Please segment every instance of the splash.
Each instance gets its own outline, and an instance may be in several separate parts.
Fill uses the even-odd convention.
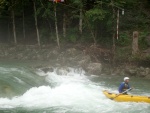
[[[77,69],[69,68],[67,70],[60,69],[59,70],[61,70],[61,75],[60,73],[58,74],[58,68],[55,68],[53,72],[49,72],[45,73],[44,78],[45,76],[45,82],[49,82],[49,85],[42,85],[38,87],[33,87],[28,89],[23,95],[14,97],[12,99],[6,98],[0,98],[0,108],[3,109],[21,108],[28,109],[36,110],[37,109],[41,110],[42,109],[46,109],[53,110],[49,108],[53,108],[54,112],[58,112],[58,111],[63,113],[67,112],[74,113],[107,113],[111,112],[116,113],[124,113],[128,112],[135,113],[144,113],[144,111],[148,111],[150,110],[150,106],[149,104],[141,103],[126,103],[122,102],[122,103],[115,102],[106,98],[101,91],[107,88],[103,85],[101,85],[101,82],[97,83],[93,82],[86,76],[84,71],[74,71]],[[39,77],[40,75],[42,73],[38,71]]]

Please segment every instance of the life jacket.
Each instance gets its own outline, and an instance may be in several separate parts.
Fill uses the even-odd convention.
[[[129,90],[129,84],[124,82],[122,83],[124,83],[123,92],[127,90],[128,88]]]

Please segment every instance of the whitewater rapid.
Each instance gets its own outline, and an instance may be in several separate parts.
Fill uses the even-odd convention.
[[[107,87],[106,82],[94,82],[89,79],[89,77],[92,77],[97,78],[99,77],[94,75],[88,76],[86,76],[85,72],[81,69],[77,70],[73,68],[71,68],[67,67],[67,71],[64,69],[59,69],[60,72],[61,70],[61,74],[57,73],[58,68],[55,68],[53,72],[49,72],[45,73],[41,70],[37,70],[36,69],[35,74],[37,74],[34,79],[37,80],[36,76],[42,77],[46,83],[49,83],[47,85],[43,85],[31,87],[25,91],[22,95],[18,95],[11,98],[3,97],[0,98],[0,109],[15,109],[20,108],[33,110],[43,110],[41,113],[44,113],[44,110],[42,109],[51,109],[45,112],[46,113],[100,113],[147,113],[150,109],[150,105],[145,103],[135,103],[129,102],[131,103],[123,102],[121,103],[110,100],[107,97],[106,99],[105,95],[101,92],[106,89],[116,92],[118,91],[110,87]],[[25,75],[30,74],[29,71],[23,70],[25,69],[16,68],[8,71],[8,69],[0,68],[0,70],[6,73],[7,71],[7,74],[13,71],[17,71],[20,75],[21,74]],[[15,78],[18,82],[17,81],[18,85],[20,84],[24,84],[29,80],[25,81],[17,76],[15,76]]]

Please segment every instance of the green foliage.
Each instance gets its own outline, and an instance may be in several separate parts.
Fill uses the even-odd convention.
[[[121,32],[119,35],[119,37],[117,41],[116,39],[116,44],[120,46],[126,46],[131,45],[131,41],[133,41],[131,39],[133,38],[130,37],[128,32]]]
[[[86,12],[86,17],[93,22],[97,21],[102,20],[104,19],[106,12],[104,10],[97,8],[93,8],[95,9],[92,9]]]
[[[76,42],[77,38],[77,36],[73,34],[71,36],[70,34],[69,41],[70,41],[74,43]]]
[[[68,32],[67,35],[66,40],[69,42],[75,43],[77,41],[78,37],[78,30],[75,26],[75,28],[71,28],[66,31]]]
[[[48,43],[51,35],[50,34],[48,30],[49,29],[41,29],[40,32],[40,36],[41,42],[45,44],[46,43]]]
[[[8,16],[8,10],[9,2],[5,0],[1,0],[0,3],[0,18],[7,18]]]
[[[145,49],[148,47],[147,43],[145,39],[149,32],[146,32],[149,30],[150,20],[149,16],[150,14],[150,2],[147,0],[142,1],[136,0],[80,0],[65,0],[67,2],[54,4],[53,2],[46,0],[35,0],[36,4],[38,21],[38,25],[40,28],[40,36],[45,44],[49,39],[50,33],[49,27],[51,31],[55,31],[54,14],[54,5],[57,5],[57,14],[59,34],[61,36],[62,31],[63,19],[63,14],[66,13],[66,18],[67,34],[67,38],[63,39],[66,41],[77,42],[77,40],[81,40],[85,42],[90,40],[91,42],[92,38],[91,31],[96,38],[97,42],[101,44],[104,43],[104,44],[112,46],[112,35],[117,32],[113,29],[116,29],[117,10],[120,9],[120,10],[124,9],[125,15],[123,16],[120,14],[119,28],[121,31],[119,35],[119,39],[115,41],[118,46],[127,46],[131,44],[132,38],[131,33],[129,36],[129,32],[133,32],[133,30],[144,31],[139,34],[139,46],[141,49]],[[17,32],[22,32],[22,26],[21,22],[23,17],[22,16],[23,10],[25,15],[25,22],[26,26],[30,26],[28,25],[32,23],[31,28],[35,35],[36,34],[35,29],[33,14],[34,13],[32,0],[14,0],[13,5],[11,0],[0,0],[0,23],[3,23],[3,19],[5,18],[9,25],[10,32],[12,32],[11,13],[11,9],[14,8],[15,12],[15,16],[20,22],[16,21],[16,24],[20,24],[20,27],[15,29],[21,29]],[[78,28],[80,15],[80,8],[83,12],[83,33],[82,37],[79,37],[79,32]],[[49,25],[42,25],[46,23],[45,21],[49,21]],[[5,34],[9,34],[7,28]],[[56,37],[50,38],[55,41]],[[28,28],[26,32],[28,35]],[[3,29],[3,26],[0,28]],[[113,15],[115,16],[113,19]],[[114,13],[113,11],[114,8]]]
[[[143,32],[140,32],[139,37],[139,45],[140,49],[147,49],[148,48],[148,44],[146,40],[146,38],[150,32],[145,32],[147,31]]]
[[[150,55],[149,55],[145,57],[145,61],[146,61],[150,62]],[[149,63],[149,65],[150,65],[150,64]]]
[[[115,59],[117,62],[121,61],[119,62],[124,63],[122,61],[126,62],[127,61],[131,58],[131,53],[132,55],[131,50],[132,52],[131,47],[116,47],[116,52]]]
[[[55,5],[50,2],[46,3],[48,2],[45,2],[41,1],[40,5],[41,3],[41,7],[38,7],[37,11],[37,15],[42,16],[44,18],[50,18],[54,20],[54,8],[53,10],[54,6],[52,5]]]
[[[84,10],[84,6],[86,5],[86,0],[70,0],[70,6],[72,7],[69,7],[67,8],[68,11],[68,8],[70,9],[70,11],[71,17],[69,18],[74,19],[79,19],[80,16],[79,15],[80,9]],[[73,9],[72,10],[72,8],[73,8]]]
[[[86,0],[70,0],[70,2],[73,6],[74,8],[74,6],[78,8],[83,7],[85,4]],[[76,10],[77,10],[77,9],[76,8]]]

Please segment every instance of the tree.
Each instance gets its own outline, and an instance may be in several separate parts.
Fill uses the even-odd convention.
[[[49,19],[50,19],[54,20],[55,28],[56,39],[58,47],[60,48],[60,43],[59,36],[58,27],[57,23],[58,25],[57,16],[57,3],[53,2],[45,2],[46,1],[42,2],[44,1],[41,2],[41,7],[38,8],[38,16],[41,12],[42,17],[46,18],[48,21],[50,28],[51,30],[51,24],[50,26]],[[45,3],[47,4],[45,5],[44,3]]]
[[[84,17],[83,13],[86,2],[86,0],[70,0],[70,3],[69,4],[73,6],[71,7],[74,7],[72,11],[72,18],[77,19],[78,19],[78,28],[80,36],[82,36],[83,32],[83,21]]]
[[[4,26],[3,27],[1,23],[0,27],[1,25],[1,30],[2,28],[3,29],[8,32],[3,33],[8,35],[6,36],[7,38],[7,42],[10,38],[10,21],[9,23],[10,19],[11,16],[9,15],[12,14],[8,11],[10,7],[10,1],[5,0],[1,0],[0,5],[0,22],[3,23],[4,23],[4,19],[6,23],[5,26],[6,26],[8,27],[4,29],[4,27]],[[4,31],[2,30],[0,32],[0,33]],[[2,38],[1,39],[2,41]]]
[[[87,26],[88,25],[87,27],[89,27],[91,31],[92,36],[95,44],[97,43],[96,39],[98,26],[99,26],[99,22],[103,20],[105,17],[108,11],[104,10],[102,7],[102,1],[97,1],[96,4],[94,4],[93,8],[90,9],[86,11],[85,16],[86,14],[87,24],[88,22]]]
[[[58,31],[57,18],[57,14],[56,10],[57,12],[56,7],[57,4],[54,4],[54,10],[55,22],[55,26],[56,34],[57,44],[60,50],[60,44]]]
[[[23,30],[23,37],[25,40],[26,34],[25,31],[26,33],[25,28],[25,19],[24,8],[24,4],[25,4],[24,0],[22,0],[22,18],[23,22],[22,20]]]
[[[41,44],[40,39],[38,26],[37,15],[36,5],[36,1],[34,0],[33,1],[34,14],[35,24],[37,36],[37,40],[39,47]]]
[[[15,4],[14,0],[11,0],[11,13],[13,26],[13,33],[14,39],[14,43],[17,44],[16,30],[15,19],[15,14],[14,7],[15,9]]]

